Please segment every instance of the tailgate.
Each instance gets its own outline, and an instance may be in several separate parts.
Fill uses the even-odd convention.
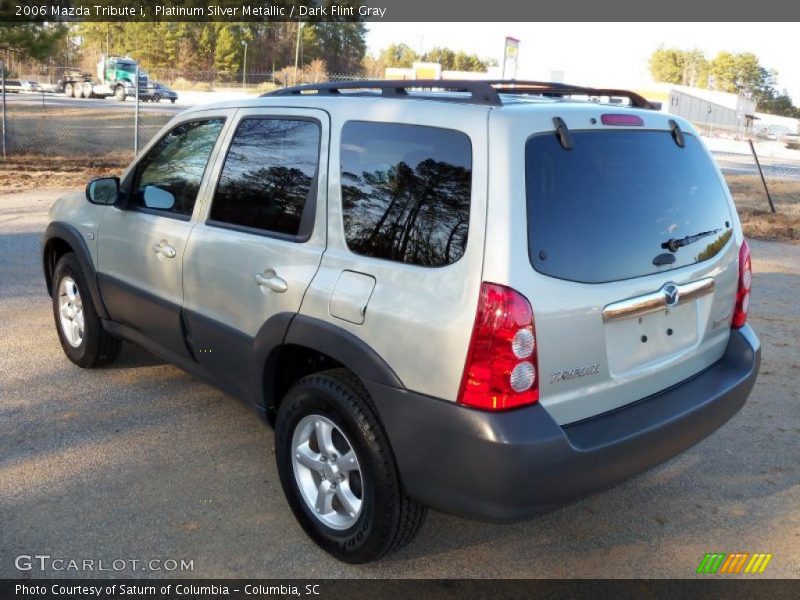
[[[700,140],[689,131],[674,136],[664,116],[641,113],[644,127],[605,127],[599,123],[591,129],[580,129],[575,123],[597,123],[609,107],[585,108],[581,114],[562,113],[572,136],[567,145],[549,130],[525,138],[524,185],[527,256],[512,263],[510,284],[528,297],[534,310],[538,349],[540,400],[559,424],[574,423],[644,398],[692,377],[721,358],[728,343],[738,277],[736,220],[723,179]]]

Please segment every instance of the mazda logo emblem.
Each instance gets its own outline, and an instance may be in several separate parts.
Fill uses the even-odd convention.
[[[664,296],[665,300],[665,304],[667,308],[674,308],[678,304],[680,295],[678,286],[673,283],[667,283],[662,289]]]

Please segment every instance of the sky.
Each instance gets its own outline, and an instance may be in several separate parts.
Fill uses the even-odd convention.
[[[755,53],[764,67],[778,71],[778,90],[786,88],[797,106],[800,102],[800,37],[796,23],[368,23],[367,50],[374,54],[392,43],[405,43],[417,50],[427,51],[436,46],[443,46],[488,58],[495,58],[502,64],[504,37],[509,36],[520,39],[517,79],[549,80],[552,71],[564,71],[563,82],[599,87],[645,87],[652,82],[648,68],[649,55],[661,45],[686,49],[700,48],[710,59],[720,51]]]

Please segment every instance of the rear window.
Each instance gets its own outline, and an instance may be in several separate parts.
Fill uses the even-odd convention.
[[[726,193],[711,160],[696,137],[684,133],[685,148],[678,147],[669,131],[572,131],[573,149],[565,150],[553,134],[534,135],[526,143],[526,181],[529,251],[531,262],[536,270],[546,275],[579,282],[599,283],[636,277],[683,267],[711,258],[719,252],[731,236],[731,218]],[[663,244],[702,233],[706,234],[672,252]]]

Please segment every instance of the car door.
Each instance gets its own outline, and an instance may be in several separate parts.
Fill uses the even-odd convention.
[[[216,186],[205,205],[187,244],[184,262],[184,313],[190,346],[203,369],[229,389],[247,395],[260,386],[264,357],[260,350],[273,343],[280,343],[292,315],[298,311],[305,292],[317,269],[326,245],[325,222],[329,125],[327,113],[318,109],[240,109],[228,133],[227,152],[220,154],[213,175]]]
[[[181,317],[182,291],[182,261],[186,242],[194,223],[191,216],[199,206],[198,200],[208,182],[207,168],[218,150],[225,124],[234,111],[213,111],[193,114],[172,125],[169,130],[153,142],[123,180],[120,205],[105,210],[98,232],[98,276],[102,295],[111,319],[123,325],[168,351],[184,357],[190,357],[185,343]]]

